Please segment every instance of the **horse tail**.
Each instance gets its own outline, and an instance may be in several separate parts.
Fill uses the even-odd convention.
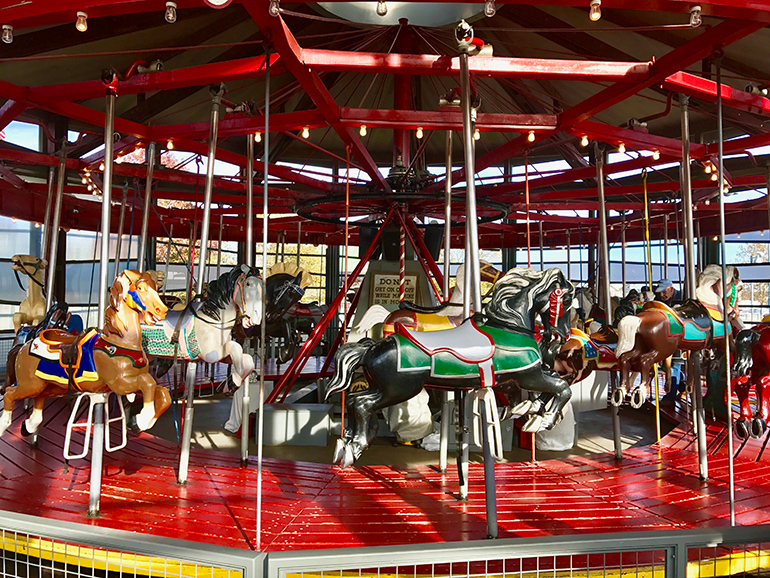
[[[390,312],[381,305],[375,304],[368,309],[359,322],[353,327],[353,331],[359,334],[364,334],[377,324],[385,321]]]
[[[325,400],[335,393],[346,390],[349,386],[352,380],[352,375],[355,370],[361,363],[364,356],[375,343],[372,339],[367,338],[358,342],[345,344],[340,347],[336,356],[336,366],[334,376],[327,388],[325,396]]]
[[[736,355],[732,371],[733,377],[740,377],[746,375],[752,367],[752,346],[759,341],[760,334],[750,329],[739,331],[735,341],[736,349]]]
[[[618,326],[618,344],[615,351],[616,358],[618,358],[624,353],[633,349],[636,335],[638,331],[642,321],[640,317],[635,315],[625,317],[620,320]]]

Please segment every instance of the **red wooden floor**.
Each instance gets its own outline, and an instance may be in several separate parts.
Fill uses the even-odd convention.
[[[61,455],[64,413],[61,399],[48,408],[38,448],[32,450],[19,435],[20,414],[0,441],[0,509],[58,519],[248,549],[255,547],[256,462],[253,458],[247,469],[239,467],[237,455],[198,450],[192,452],[188,486],[176,486],[177,447],[146,433],[131,439],[126,449],[107,456],[101,505],[103,515],[97,520],[86,519],[89,466],[84,460],[74,461],[65,473]],[[710,481],[704,483],[697,478],[697,459],[687,435],[677,428],[657,447],[629,449],[619,463],[610,455],[496,465],[500,537],[579,533],[585,531],[612,532],[728,524],[727,458],[715,435],[711,435]],[[454,469],[444,476],[429,467],[399,468],[380,466],[340,471],[332,466],[276,460],[264,460],[263,550],[330,548],[344,546],[419,543],[480,539],[486,535],[482,466],[470,465],[470,501],[462,503],[455,500],[457,485]],[[740,455],[736,462],[738,524],[770,522],[770,466]]]

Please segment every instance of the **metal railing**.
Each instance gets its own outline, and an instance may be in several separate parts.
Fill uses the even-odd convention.
[[[77,578],[84,576],[128,576],[254,578],[472,578],[480,577],[523,578],[705,578],[748,574],[764,575],[770,571],[770,525],[709,529],[588,534],[448,543],[264,553],[179,540],[40,518],[0,511],[0,577],[57,576]]]

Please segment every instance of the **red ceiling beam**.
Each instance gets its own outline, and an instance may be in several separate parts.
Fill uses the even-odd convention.
[[[678,72],[665,79],[663,87],[674,92],[682,93],[695,98],[709,102],[716,102],[717,98],[716,82],[684,72]],[[762,96],[749,93],[744,90],[734,88],[723,84],[721,88],[722,102],[724,106],[746,111],[764,116],[770,116],[770,99]]]
[[[0,130],[2,130],[28,108],[26,104],[9,99],[0,108]]]
[[[350,148],[352,155],[366,171],[376,186],[389,193],[390,187],[355,130],[342,125],[339,120],[339,108],[333,97],[316,72],[307,69],[301,58],[301,49],[282,17],[273,17],[268,14],[267,3],[263,2],[258,5],[244,5],[248,12],[265,35],[269,37],[275,49],[279,53],[286,68],[296,79],[346,146]]]
[[[368,128],[413,129],[421,127],[425,130],[462,130],[462,116],[459,109],[428,111],[345,108],[340,108],[340,118],[344,126],[357,128],[364,123]],[[552,130],[556,125],[557,115],[537,114],[504,114],[479,112],[477,118],[476,126],[480,131],[509,132]]]
[[[629,150],[645,150],[652,151],[656,150],[674,159],[681,160],[682,150],[682,144],[680,140],[653,135],[643,130],[638,130],[616,127],[602,123],[586,120],[567,130],[566,132],[576,137],[586,136],[591,140],[617,145],[623,143]],[[692,143],[690,149],[692,158],[700,158],[705,152],[706,148],[704,144]]]
[[[271,114],[269,121],[271,133],[302,129],[305,125],[311,128],[324,127],[328,124],[319,110],[308,110],[286,113]],[[232,115],[221,120],[218,127],[219,138],[264,132],[265,117],[261,115],[255,116]],[[151,127],[152,139],[160,142],[169,138],[181,137],[195,139],[208,138],[209,132],[209,122],[200,122],[174,125],[159,125]]]
[[[501,57],[469,58],[469,70],[472,75],[502,78],[529,78],[592,81],[635,82],[645,79],[649,74],[651,63],[645,63]],[[357,52],[350,52],[316,49],[302,49],[300,59],[314,71],[336,71],[341,72],[456,76],[460,73],[459,58],[439,55]]]

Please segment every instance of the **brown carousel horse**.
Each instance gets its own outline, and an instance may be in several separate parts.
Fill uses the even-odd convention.
[[[394,333],[396,322],[414,331],[432,331],[450,329],[461,324],[463,320],[463,305],[464,265],[460,265],[456,273],[456,283],[449,300],[435,307],[423,307],[407,301],[402,302],[397,310],[391,312],[380,305],[374,305],[367,311],[350,335],[363,335],[378,323],[383,323],[383,337]],[[481,281],[494,283],[504,274],[486,261],[480,261]]]
[[[34,398],[34,412],[22,425],[22,434],[34,433],[43,421],[43,407],[46,399],[72,392],[113,392],[121,396],[142,391],[144,403],[143,409],[137,416],[137,426],[143,430],[148,429],[169,406],[171,401],[168,391],[158,386],[149,373],[147,359],[142,349],[140,321],[153,324],[165,317],[167,309],[160,299],[150,274],[127,270],[118,275],[110,290],[110,304],[106,312],[103,332],[92,329],[75,336],[59,329],[47,329],[21,349],[15,363],[16,384],[6,388],[3,399],[4,410],[0,419],[0,436],[11,425],[13,408],[17,400]]]
[[[630,377],[632,369],[641,373],[641,384],[632,397],[632,405],[639,407],[647,397],[653,365],[661,362],[673,355],[676,350],[698,351],[713,348],[724,353],[729,348],[731,352],[735,352],[735,343],[731,335],[726,337],[724,327],[724,313],[722,309],[722,274],[720,265],[710,265],[699,275],[696,292],[697,300],[689,299],[680,306],[672,308],[660,302],[648,302],[638,315],[625,317],[619,323],[618,334],[619,340],[616,350],[621,376],[621,386],[616,392],[621,401],[632,386]],[[737,301],[742,285],[736,267],[727,266],[728,283],[727,288],[729,300],[728,318],[737,318],[738,312]]]

